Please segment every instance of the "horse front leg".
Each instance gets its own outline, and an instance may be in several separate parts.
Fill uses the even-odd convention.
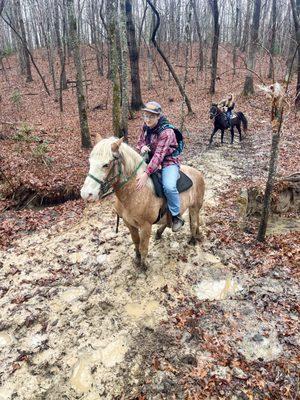
[[[151,232],[152,226],[150,223],[145,223],[140,229],[140,241],[139,250],[141,257],[140,267],[144,270],[146,270],[148,266],[147,267],[146,259],[148,254],[148,250]]]
[[[234,142],[234,128],[232,125],[230,130],[231,132],[231,140],[230,144],[233,144]]]
[[[214,128],[211,135],[209,142],[209,146],[212,144],[213,138],[218,129]]]
[[[140,248],[140,237],[139,232],[137,228],[131,225],[126,221],[124,220],[125,225],[127,226],[130,232],[132,240],[134,244],[135,248],[135,260],[134,260],[136,265],[140,265],[141,261],[141,256],[139,246]]]
[[[224,144],[224,132],[225,132],[222,128],[221,130],[221,144]]]

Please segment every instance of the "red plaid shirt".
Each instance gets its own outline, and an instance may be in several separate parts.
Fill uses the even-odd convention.
[[[141,133],[137,144],[137,148],[140,152],[143,146],[148,146],[153,154],[151,160],[146,169],[146,174],[150,175],[160,168],[175,164],[180,166],[180,157],[178,156],[174,157],[171,155],[177,147],[177,143],[176,136],[173,129],[167,128],[157,135],[158,134],[151,134],[150,144],[146,143],[146,132],[141,127]]]

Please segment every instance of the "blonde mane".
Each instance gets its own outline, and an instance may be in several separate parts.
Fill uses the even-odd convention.
[[[100,140],[94,147],[91,153],[90,158],[91,159],[99,161],[100,160],[104,162],[108,162],[112,160],[113,156],[113,151],[112,153],[111,145],[119,139],[115,137],[110,137]],[[135,169],[143,159],[135,150],[125,143],[123,142],[120,147],[119,151],[121,155],[124,160],[125,168],[125,174],[129,175],[133,173]],[[139,170],[144,172],[146,163],[143,164]]]

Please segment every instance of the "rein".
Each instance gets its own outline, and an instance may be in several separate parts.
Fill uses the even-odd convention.
[[[111,174],[112,175],[114,168],[111,168],[107,176],[105,181],[101,181],[93,175],[89,173],[88,172],[88,176],[98,183],[100,184],[101,192],[102,190],[103,194],[100,198],[102,199],[112,194],[117,190],[121,189],[123,187],[135,176],[137,172],[144,162],[144,158],[141,161],[135,169],[130,176],[127,177],[123,175],[122,171],[122,167],[120,157],[119,157],[115,159],[114,158],[112,166],[114,166],[115,162],[119,163],[118,164],[118,173],[110,178]],[[122,179],[123,178],[125,179],[114,189],[112,189],[109,193],[108,191],[112,188],[112,184],[114,180],[119,177]]]
[[[217,108],[217,112],[214,116],[213,114],[213,119],[214,119],[218,116],[222,114],[223,114],[223,110],[222,112],[219,108]]]

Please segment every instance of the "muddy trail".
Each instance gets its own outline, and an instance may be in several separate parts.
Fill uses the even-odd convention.
[[[155,241],[153,230],[149,252],[149,268],[144,274],[136,270],[133,261],[134,250],[126,227],[121,223],[118,234],[115,233],[115,217],[111,199],[86,208],[82,220],[72,226],[58,225],[49,230],[33,234],[15,243],[14,247],[0,253],[1,274],[0,371],[1,382],[0,399],[38,400],[79,399],[145,399],[228,398],[233,399],[268,398],[268,379],[277,389],[295,390],[297,379],[294,350],[299,344],[299,332],[293,330],[289,324],[298,321],[296,313],[292,308],[284,319],[265,306],[265,302],[279,302],[287,296],[294,305],[298,289],[293,282],[285,279],[284,271],[266,275],[255,275],[233,262],[232,249],[220,249],[216,238],[208,234],[212,208],[222,206],[222,193],[236,180],[245,177],[251,166],[247,160],[242,165],[240,159],[247,150],[238,144],[212,147],[189,159],[189,164],[203,170],[206,184],[205,204],[201,213],[203,241],[194,247],[188,245],[188,215],[182,232],[175,234],[167,229],[160,241]],[[282,373],[281,360],[289,360],[289,370]]]

